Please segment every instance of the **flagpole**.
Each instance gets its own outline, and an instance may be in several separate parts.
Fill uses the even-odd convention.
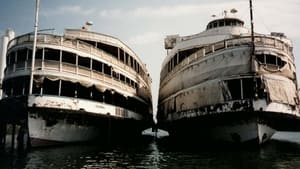
[[[250,13],[251,27],[251,36],[252,48],[252,52],[251,50],[252,53],[250,54],[254,55],[255,48],[254,41],[254,30],[253,17],[253,13],[252,0],[250,0],[249,4],[250,2]]]
[[[38,19],[39,5],[40,1],[38,0],[36,0],[35,16],[34,33],[33,47],[32,52],[32,61],[31,65],[30,80],[29,91],[29,95],[33,94],[32,93],[33,85],[33,78],[35,63],[36,47],[37,37],[38,23]]]

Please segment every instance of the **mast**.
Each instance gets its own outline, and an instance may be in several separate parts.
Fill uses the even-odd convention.
[[[252,4],[252,0],[249,0],[250,6],[250,13],[251,27],[251,39],[252,45],[251,43],[252,46],[251,51],[252,49],[251,53],[252,57],[253,57],[255,49],[254,40],[254,31],[253,16],[253,11]]]
[[[34,33],[34,39],[33,44],[32,57],[31,70],[30,77],[29,94],[30,95],[32,94],[33,84],[33,76],[35,64],[36,47],[37,35],[38,23],[38,19],[39,5],[40,1],[38,0],[36,0],[35,16]]]

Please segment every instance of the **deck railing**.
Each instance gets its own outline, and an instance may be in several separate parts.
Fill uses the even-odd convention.
[[[132,74],[137,74],[137,72],[131,68],[121,61],[116,58],[112,55],[89,44],[82,41],[65,38],[64,37],[50,34],[38,34],[37,39],[37,44],[43,44],[59,46],[73,49],[77,50],[82,51],[96,57],[118,66],[122,69],[127,71]],[[33,34],[26,34],[21,36],[20,36],[10,41],[8,45],[8,49],[9,49],[16,45],[27,44],[31,44],[33,41]],[[145,72],[146,71],[141,71],[140,70],[139,75],[145,81],[149,84],[151,80]]]
[[[205,46],[200,47],[198,50],[184,59],[179,63],[177,63],[169,72],[168,65],[170,64],[165,64],[162,70],[161,75],[161,81],[164,79],[165,82],[169,81],[169,80],[173,75],[173,74],[177,72],[187,65],[188,65],[193,62],[197,61],[216,52],[230,48],[245,46],[251,46],[251,37],[246,36],[248,37],[234,38],[236,39],[230,39],[218,42]],[[261,47],[274,48],[278,50],[282,51],[288,55],[294,61],[294,57],[292,53],[292,48],[290,45],[283,41],[277,38],[264,36],[255,36],[255,47]],[[172,57],[176,57],[176,55]],[[171,58],[169,62],[172,60]]]
[[[114,86],[123,90],[127,91],[127,92],[136,94],[137,90],[136,90],[135,86],[129,85],[119,80],[115,79],[111,76],[105,74],[101,72],[96,71],[83,67],[70,64],[66,63],[62,63],[62,66],[60,66],[60,62],[58,61],[44,60],[43,63],[41,59],[37,59],[35,65],[35,70],[37,71],[42,70],[40,71],[48,72],[50,76],[52,71],[58,73],[56,72],[66,73],[73,77],[75,79],[80,79],[83,77],[89,78],[91,80],[95,80],[100,81],[104,83],[109,86]],[[30,64],[28,64],[29,66],[25,66],[29,63],[31,63],[31,59],[30,61],[20,63],[13,66],[8,67],[6,74],[12,74],[20,72],[25,72],[31,70],[31,68]]]

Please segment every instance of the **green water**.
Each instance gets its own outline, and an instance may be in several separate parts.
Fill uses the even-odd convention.
[[[40,169],[51,169],[58,168],[64,169],[77,168],[87,169],[106,168],[121,168],[145,168],[149,169],[156,168],[185,169],[195,168],[204,169],[295,169],[300,168],[300,133],[280,133],[275,135],[271,141],[259,148],[244,148],[216,147],[213,145],[205,145],[195,148],[192,146],[168,146],[168,143],[155,140],[140,141],[132,144],[112,145],[84,145],[84,144],[60,147],[53,147],[36,149],[32,150],[26,154],[16,154],[12,155],[7,153],[0,154],[0,168],[17,168]]]

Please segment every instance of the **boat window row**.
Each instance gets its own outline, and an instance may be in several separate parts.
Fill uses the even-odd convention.
[[[99,42],[84,40],[79,40],[89,44],[90,45],[106,52],[113,56],[114,58],[120,61],[130,67],[138,73],[142,75],[143,77],[145,74],[145,73],[138,62],[137,61],[137,60],[122,49],[115,46],[114,46]]]
[[[41,81],[34,80],[32,93],[38,95],[49,95],[62,96],[74,98],[86,99],[100,102],[113,105],[137,112],[144,113],[148,112],[148,105],[132,97],[126,97],[119,93],[115,91],[109,90],[102,91],[97,89],[97,86],[93,86],[89,87],[84,86],[79,83],[73,83],[69,81],[61,80],[61,79],[53,81],[45,77]],[[30,76],[22,76],[16,77],[11,79],[5,80],[3,86],[3,90],[6,96],[9,97],[24,95],[28,95],[29,88],[29,84]],[[35,76],[35,79],[39,79],[40,77]]]
[[[47,48],[40,48],[36,50],[36,61],[41,60],[55,61],[65,63],[84,68],[104,74],[110,76],[116,80],[120,81],[126,84],[131,87],[136,88],[138,87],[138,85],[135,81],[128,77],[124,75],[113,70],[113,67],[100,61],[85,57],[82,57],[73,53],[65,51]],[[7,66],[13,66],[14,64],[18,64],[31,61],[32,55],[32,50],[30,49],[24,48],[9,53],[7,59]]]
[[[287,62],[283,61],[280,57],[274,55],[268,54],[258,54],[255,56],[257,61],[261,64],[267,65],[269,67],[273,68],[277,68],[279,69],[283,67],[286,63]]]
[[[241,21],[237,19],[233,19],[225,18],[223,19],[221,19],[210,22],[207,26],[207,30],[210,29],[219,27],[230,26],[243,26],[244,23]]]

